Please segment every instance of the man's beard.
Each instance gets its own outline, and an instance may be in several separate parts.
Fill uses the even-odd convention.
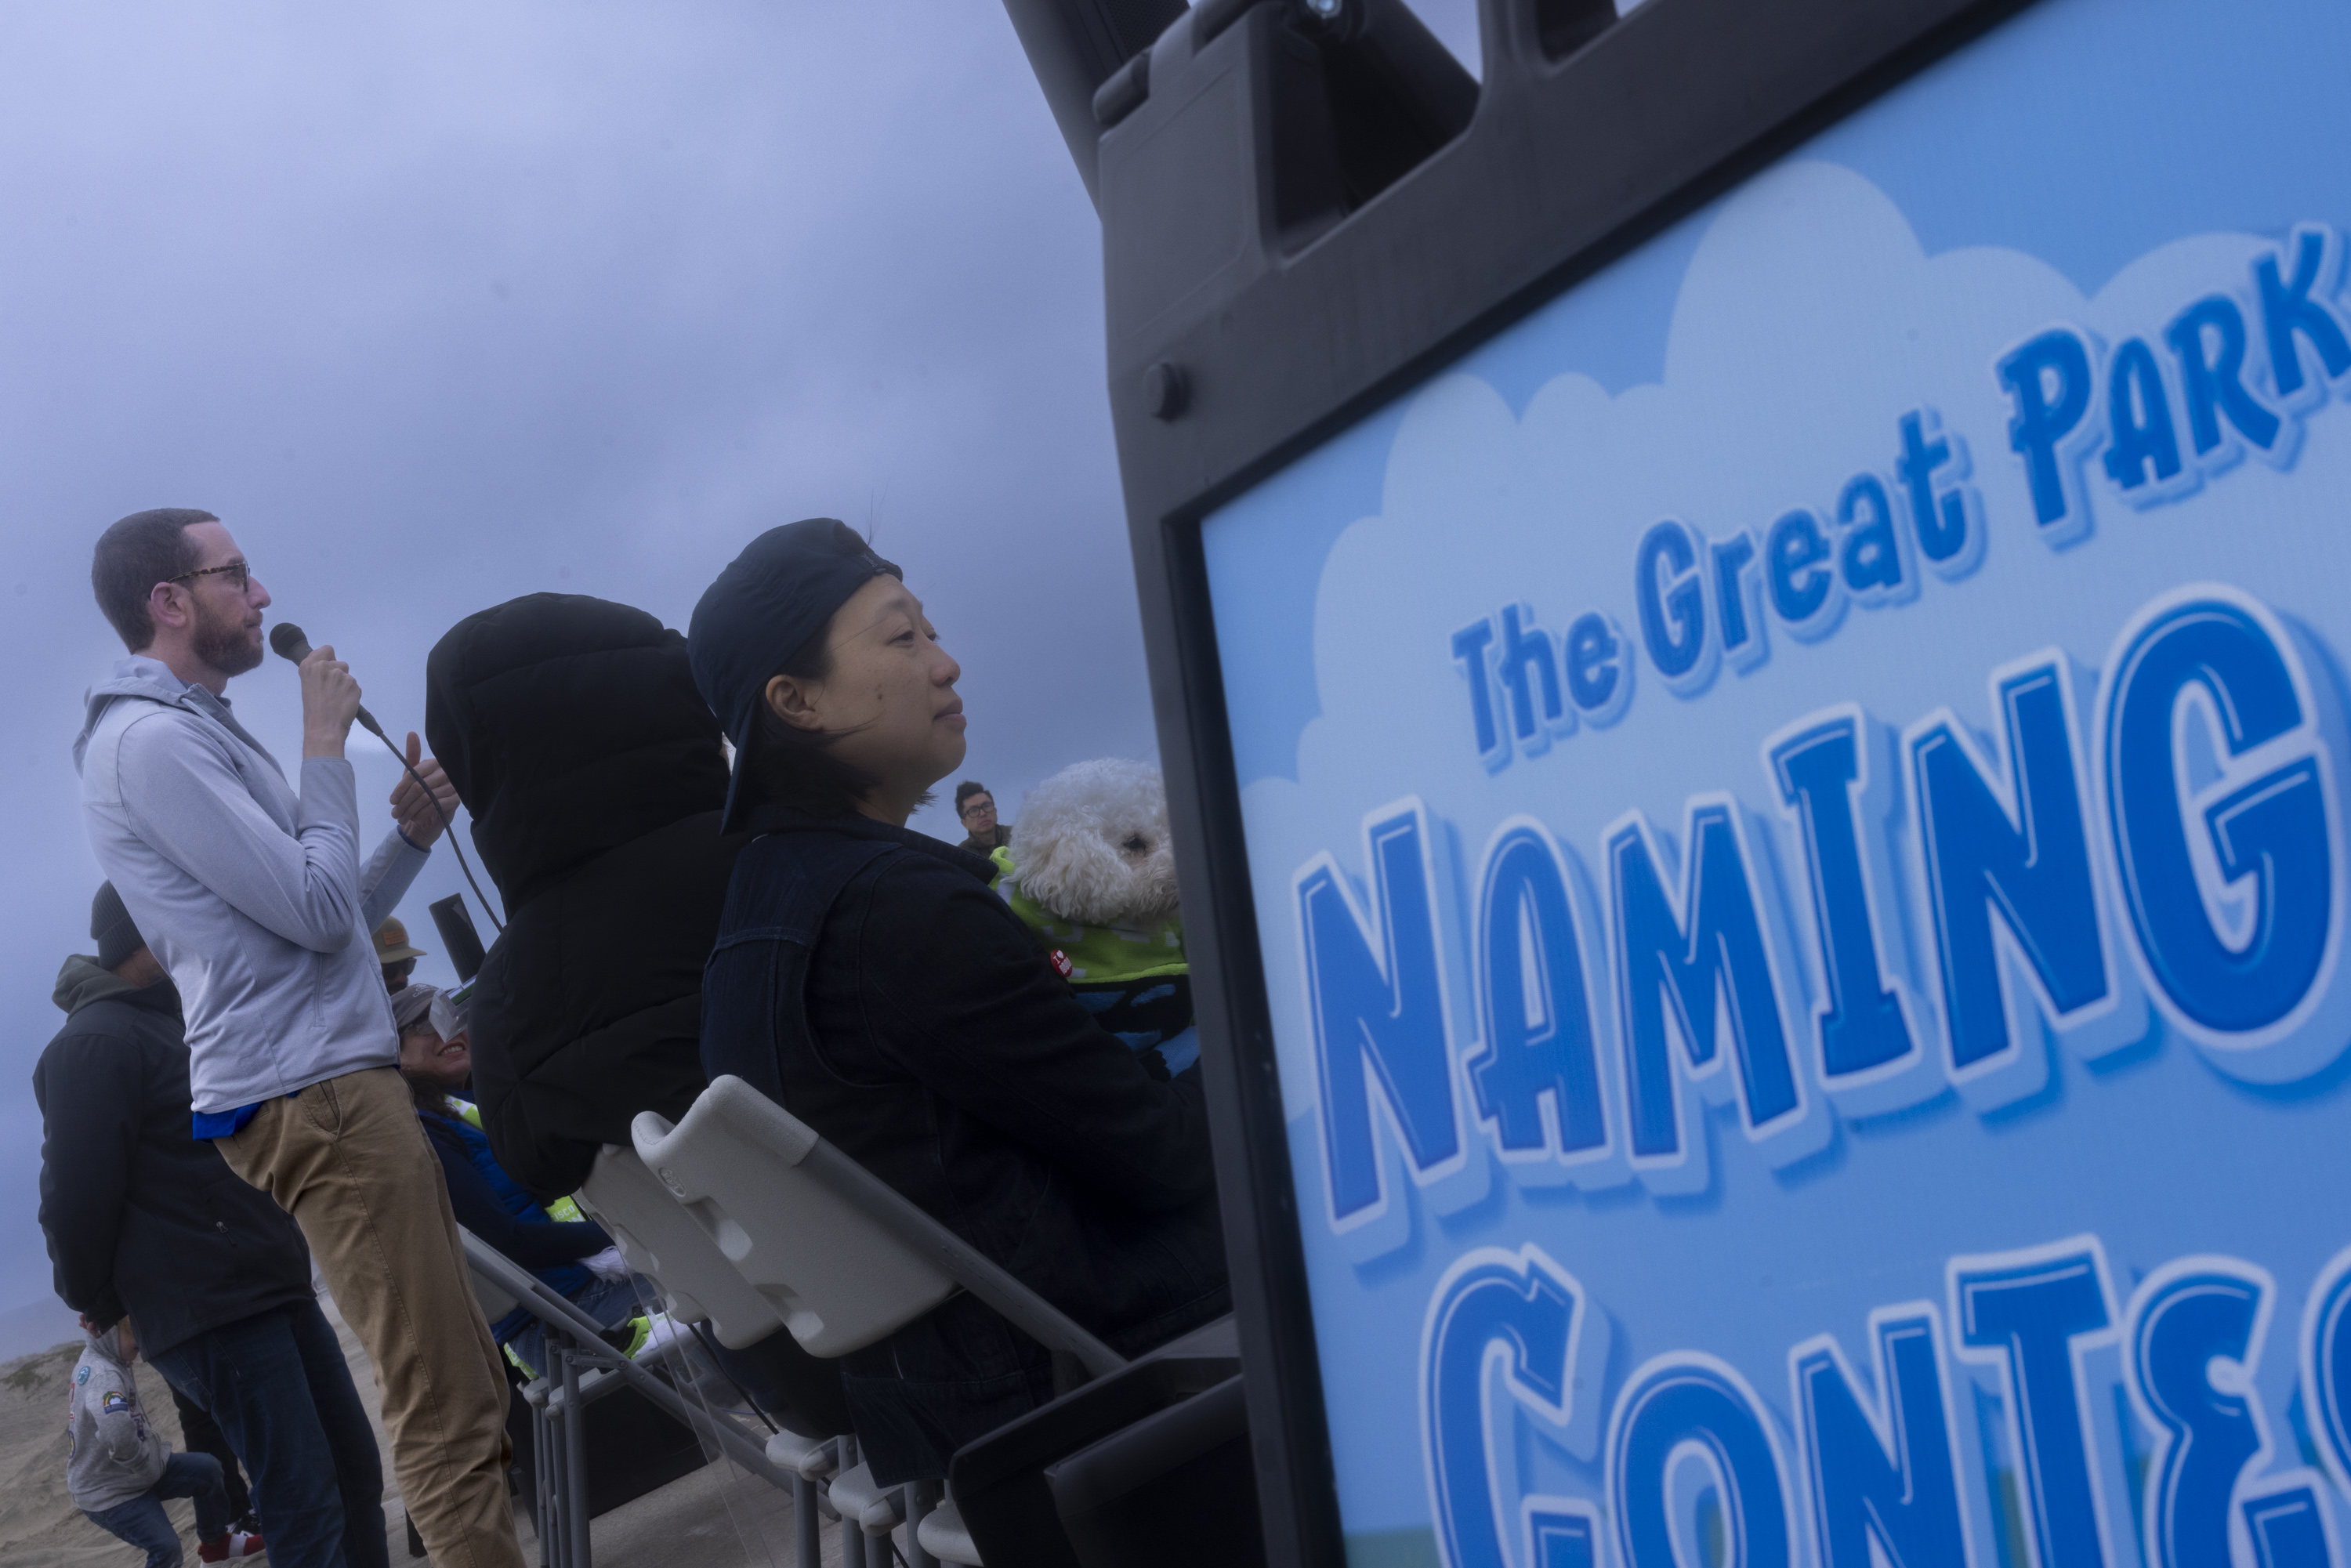
[[[263,661],[263,650],[256,644],[244,624],[241,608],[235,618],[221,618],[200,608],[193,647],[195,657],[207,667],[226,675],[237,675],[258,666]]]

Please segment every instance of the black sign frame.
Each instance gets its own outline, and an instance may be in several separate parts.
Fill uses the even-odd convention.
[[[1299,1],[1204,0],[1102,89],[1097,194],[1104,228],[1109,387],[1178,867],[1269,1562],[1338,1565],[1344,1558],[1322,1381],[1366,1371],[1319,1365],[1200,527],[1205,516],[1817,133],[2024,8],[2030,0],[1648,0],[1614,24],[1603,0],[1479,0],[1484,75],[1468,126],[1359,204],[1333,156],[1334,142],[1360,131],[1331,110],[1330,65],[1354,30],[1396,36],[1395,0],[1344,0],[1333,23]]]

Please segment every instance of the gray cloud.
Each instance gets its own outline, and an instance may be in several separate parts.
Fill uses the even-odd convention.
[[[97,870],[85,843],[68,752],[84,688],[120,653],[86,590],[89,542],[108,520],[142,506],[197,505],[225,517],[288,618],[349,657],[386,724],[422,728],[423,653],[447,625],[482,606],[539,589],[593,593],[641,605],[682,627],[702,586],[761,527],[825,512],[874,530],[965,664],[973,773],[1006,801],[1073,759],[1155,749],[1101,371],[1098,228],[1008,25],[998,5],[533,3],[319,8],[257,2],[217,5],[12,5],[0,38],[0,646],[16,674],[1,701],[14,745],[0,776],[14,872],[0,931],[0,1309],[45,1293],[49,1275],[33,1215],[40,1119],[25,1085],[60,1016],[47,1000],[58,961],[84,939]],[[239,709],[282,758],[299,752],[292,673],[276,662],[231,686]],[[444,850],[402,909],[423,946],[437,948],[423,905],[462,884]],[[1469,53],[1469,0],[1426,8],[1457,52]],[[389,794],[393,762],[354,749],[366,796]],[[916,825],[957,835],[944,800]]]
[[[877,531],[966,664],[974,768],[1007,796],[1078,757],[1148,751],[1151,734],[1101,377],[1095,221],[1001,13],[992,6],[420,5],[334,13],[277,5],[11,11],[0,86],[0,507],[13,759],[0,772],[16,870],[0,925],[7,1091],[1,1102],[0,1307],[39,1295],[49,1282],[32,1207],[40,1122],[24,1084],[59,1016],[46,999],[59,958],[80,947],[95,883],[67,754],[82,688],[120,654],[86,591],[89,540],[113,517],[145,505],[202,505],[225,516],[288,617],[349,656],[386,722],[421,727],[423,653],[463,613],[518,593],[550,588],[630,601],[680,626],[715,570],[760,527],[826,511]],[[297,753],[292,673],[273,663],[230,689],[281,757]],[[402,908],[428,947],[423,904],[461,884],[444,852]],[[394,764],[354,751],[369,794],[388,793]]]

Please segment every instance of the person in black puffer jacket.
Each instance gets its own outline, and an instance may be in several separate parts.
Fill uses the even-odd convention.
[[[429,655],[426,732],[473,820],[473,841],[510,915],[479,976],[469,1012],[475,1081],[483,1129],[501,1166],[543,1202],[573,1193],[587,1176],[601,1145],[629,1145],[631,1120],[643,1109],[680,1117],[705,1084],[698,1056],[701,977],[742,838],[717,831],[728,778],[718,726],[692,684],[683,637],[641,610],[588,597],[538,593],[468,616],[442,638]]]
[[[473,841],[509,913],[506,928],[489,951],[469,1002],[473,1082],[485,1135],[499,1166],[541,1203],[576,1192],[603,1144],[629,1145],[633,1116],[649,1109],[675,1121],[706,1085],[699,1052],[702,978],[735,861],[748,835],[721,835],[719,822],[730,776],[718,726],[693,684],[684,638],[643,611],[589,597],[537,593],[468,616],[442,638],[428,657],[426,732],[474,821]],[[780,1331],[761,1344],[717,1354],[723,1365],[768,1413],[815,1437],[847,1429],[837,1370],[809,1357]]]

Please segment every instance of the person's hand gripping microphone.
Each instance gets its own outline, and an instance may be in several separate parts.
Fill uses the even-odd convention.
[[[400,761],[406,775],[390,799],[396,822],[404,839],[419,849],[426,848],[452,827],[451,811],[460,803],[457,792],[436,760],[423,757],[421,740],[411,731],[405,750],[392,740],[357,698],[360,691],[346,664],[333,658],[333,649],[313,650],[299,625],[281,621],[269,633],[272,651],[298,665],[304,676],[305,754],[339,756],[347,723],[355,721],[381,740]],[[486,910],[490,909],[459,849],[460,865]],[[315,738],[310,730],[314,720],[323,721]],[[348,719],[340,705],[349,701]],[[493,911],[493,925],[504,929]]]
[[[325,691],[320,694],[322,702],[338,706],[345,695],[340,688],[348,684],[353,719],[388,745],[393,744],[380,725],[362,705],[357,704],[358,686],[349,674],[348,666],[332,660],[332,647],[325,651],[333,668],[324,675]],[[301,667],[315,653],[301,628],[292,622],[281,622],[271,630],[268,642],[275,653]],[[309,681],[306,676],[305,705],[307,742],[307,723],[311,705]],[[330,706],[329,716],[335,716]]]

